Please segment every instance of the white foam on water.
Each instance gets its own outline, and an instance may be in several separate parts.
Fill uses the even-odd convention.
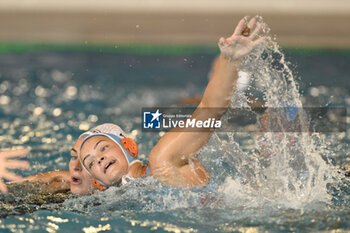
[[[327,185],[339,177],[334,167],[326,162],[320,155],[330,153],[330,151],[315,144],[320,138],[319,134],[308,135],[305,122],[305,117],[303,113],[298,116],[301,132],[287,132],[279,122],[275,119],[278,125],[282,129],[281,132],[267,132],[258,137],[252,133],[252,137],[257,138],[255,147],[258,153],[254,154],[241,151],[234,139],[241,133],[229,133],[221,137],[229,136],[228,140],[212,142],[210,148],[223,147],[224,157],[230,167],[236,171],[233,175],[228,174],[218,191],[224,194],[226,203],[233,205],[257,206],[266,203],[284,206],[288,208],[300,208],[313,202],[320,202],[329,203],[331,196],[327,190]],[[248,76],[252,78],[254,83],[252,91],[262,93],[268,112],[272,109],[281,108],[293,105],[301,109],[302,103],[297,84],[285,58],[278,45],[268,34],[270,30],[259,16],[258,20],[263,26],[263,32],[266,37],[265,41],[260,45],[249,55],[242,60],[240,69]],[[238,91],[232,98],[232,107],[238,107],[247,106],[245,96]]]

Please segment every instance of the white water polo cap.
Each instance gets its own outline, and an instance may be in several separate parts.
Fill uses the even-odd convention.
[[[138,150],[137,145],[134,140],[126,136],[125,132],[117,125],[110,123],[105,123],[94,128],[82,134],[79,138],[85,138],[81,145],[80,150],[86,142],[86,141],[93,137],[98,136],[103,136],[107,137],[117,144],[121,149],[128,163],[128,168],[133,163],[140,160],[137,160]],[[95,187],[101,190],[106,190],[109,186],[105,184],[101,181],[95,178],[86,167],[83,162],[80,156],[79,156],[81,164],[93,179],[93,181],[97,181],[100,184],[106,187],[106,188],[101,187],[94,182],[93,183]]]

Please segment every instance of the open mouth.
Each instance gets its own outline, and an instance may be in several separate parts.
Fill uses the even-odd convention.
[[[109,162],[105,165],[104,172],[105,174],[107,170],[107,169],[117,161],[115,160],[113,160]]]
[[[72,184],[81,184],[81,179],[80,179],[76,177],[71,177],[72,181]]]

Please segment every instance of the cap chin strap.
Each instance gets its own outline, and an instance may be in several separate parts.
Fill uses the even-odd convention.
[[[105,184],[100,181],[93,178],[91,178],[92,183],[94,187],[102,191],[104,191],[108,189],[109,187],[109,186]]]

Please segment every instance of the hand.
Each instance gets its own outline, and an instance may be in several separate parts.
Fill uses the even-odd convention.
[[[240,20],[231,37],[225,39],[222,36],[219,40],[218,45],[223,56],[227,59],[236,60],[248,54],[255,47],[264,40],[264,37],[261,37],[255,40],[253,40],[257,35],[260,31],[261,27],[261,24],[256,24],[256,19],[252,18],[249,22],[247,26],[248,28],[248,32],[255,27],[254,31],[250,35],[246,36],[242,35],[242,32],[247,30],[244,27],[245,23],[244,19]],[[243,33],[246,34],[246,32]]]
[[[20,149],[18,150],[6,151],[0,152],[0,191],[6,193],[7,193],[7,188],[5,184],[2,179],[3,178],[10,180],[17,180],[23,178],[10,172],[6,169],[18,169],[16,168],[26,169],[29,167],[29,163],[27,161],[13,160],[7,160],[10,158],[21,156],[23,156],[27,154],[28,150],[24,149]]]

